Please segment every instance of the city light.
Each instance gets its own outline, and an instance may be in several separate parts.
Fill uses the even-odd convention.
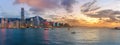
[[[32,17],[28,18],[25,18],[24,9],[25,8],[21,8],[21,19],[17,18],[18,19],[14,18],[2,18],[0,25],[0,28],[39,28],[43,27],[47,28],[56,27],[70,27],[68,25],[70,24],[67,24],[67,26],[62,23],[56,22],[51,22],[47,21],[41,17],[39,16]]]

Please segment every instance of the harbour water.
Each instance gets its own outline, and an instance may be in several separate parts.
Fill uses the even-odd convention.
[[[50,29],[52,28],[47,29],[41,28],[31,29],[33,28],[28,28],[26,29],[0,29],[0,45],[120,45],[120,30],[111,29],[105,28],[69,28],[71,29],[65,28],[54,28]]]

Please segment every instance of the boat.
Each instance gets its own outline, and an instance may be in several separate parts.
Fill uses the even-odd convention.
[[[71,34],[76,34],[76,32],[71,32]]]
[[[44,28],[44,30],[49,30],[49,28]]]
[[[120,27],[116,27],[113,29],[117,29],[120,30]]]

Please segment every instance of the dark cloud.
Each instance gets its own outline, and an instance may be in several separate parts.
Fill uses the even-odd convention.
[[[82,13],[83,12],[87,12],[94,11],[100,8],[101,7],[98,7],[94,4],[96,4],[96,0],[91,1],[93,2],[88,2],[82,5],[81,8]]]
[[[81,6],[81,12],[86,15],[93,18],[109,18],[109,21],[120,21],[118,18],[120,18],[115,15],[120,15],[120,11],[116,11],[109,9],[108,9],[97,11],[98,10],[101,8],[99,7],[96,5],[95,6],[96,2],[95,0],[94,1],[86,3],[85,4]],[[107,19],[107,21],[108,21],[108,20]]]
[[[65,9],[69,12],[73,11],[72,10],[72,5],[77,1],[73,0],[63,0],[61,4],[62,5],[63,5]]]

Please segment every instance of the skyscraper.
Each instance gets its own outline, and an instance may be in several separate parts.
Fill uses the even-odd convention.
[[[21,8],[21,23],[22,29],[24,27],[25,23],[25,19],[24,12],[24,8]]]
[[[1,27],[4,28],[5,26],[5,20],[6,19],[2,18],[1,23]]]

